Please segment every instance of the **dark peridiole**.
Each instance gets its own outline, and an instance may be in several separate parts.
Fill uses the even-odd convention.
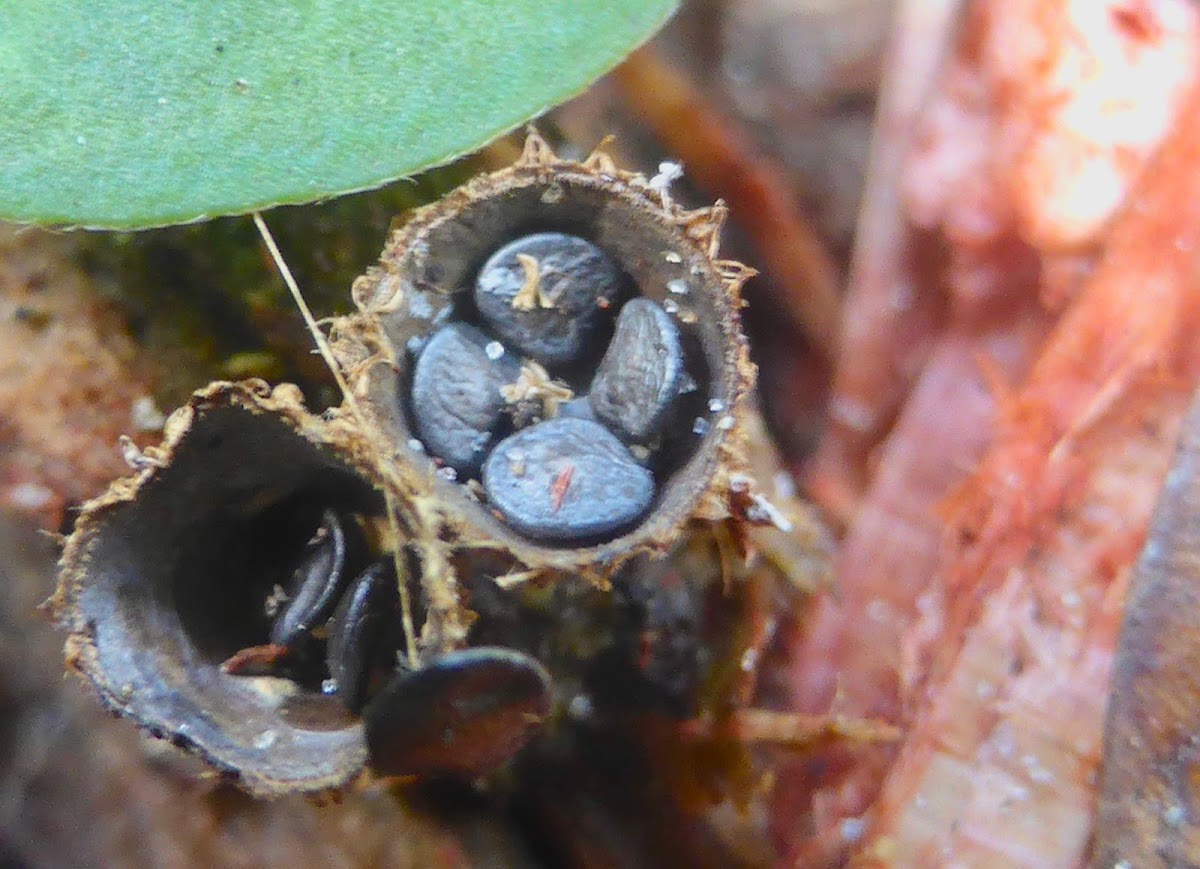
[[[286,591],[288,598],[272,626],[269,640],[272,644],[291,647],[300,642],[312,628],[322,625],[332,613],[349,578],[346,569],[347,541],[342,522],[333,510],[328,509],[323,512],[321,524],[312,540],[306,545]]]
[[[573,364],[587,354],[589,342],[606,310],[617,302],[622,290],[622,275],[609,256],[594,244],[580,237],[548,231],[520,238],[498,249],[481,268],[475,284],[474,301],[485,323],[506,341],[537,362],[549,366]]]
[[[649,299],[639,298],[629,301],[622,309],[617,321],[614,336],[592,382],[589,399],[597,418],[627,442],[647,442],[661,433],[689,382],[680,332],[672,318],[657,304]]]
[[[364,709],[366,741],[372,768],[386,775],[409,776],[448,775],[475,777],[490,772],[512,757],[537,731],[552,706],[551,679],[541,664],[528,655],[503,648],[480,647],[446,654],[417,671],[397,674]]]
[[[412,410],[418,433],[427,450],[461,475],[475,474],[494,441],[494,434],[501,422],[505,404],[500,389],[518,378],[520,367],[514,357],[478,329],[463,323],[453,323],[438,330],[421,352],[415,366],[412,387]]]
[[[613,534],[637,521],[651,505],[656,491],[652,473],[636,463],[626,447],[615,436],[598,423],[582,419],[560,418],[532,425],[502,441],[490,455],[483,470],[483,486],[491,504],[499,510],[509,524],[530,537],[541,540],[584,540]]]
[[[394,623],[397,595],[396,574],[390,558],[385,558],[368,567],[354,582],[343,598],[330,624],[327,651],[327,666],[338,696],[351,713],[358,714],[366,702],[372,666],[380,661],[381,653],[386,653],[385,641]]]

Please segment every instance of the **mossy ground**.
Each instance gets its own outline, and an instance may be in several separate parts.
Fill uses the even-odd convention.
[[[141,232],[89,234],[79,249],[82,262],[104,287],[127,319],[128,327],[140,344],[179,360],[156,386],[157,400],[166,408],[183,402],[191,391],[208,380],[259,377],[273,381],[287,380],[300,384],[313,406],[323,407],[337,402],[332,380],[319,357],[310,352],[313,346],[288,292],[249,217],[243,216]],[[391,224],[416,207],[433,201],[471,176],[477,169],[469,159],[385,187],[320,203],[275,209],[265,217],[317,318],[346,314],[352,307],[349,290],[352,281],[377,259]]]

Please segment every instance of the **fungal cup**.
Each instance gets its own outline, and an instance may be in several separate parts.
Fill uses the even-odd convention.
[[[280,676],[244,677],[223,672],[221,664],[241,648],[267,642],[271,624],[263,605],[316,527],[322,509],[333,504],[345,512],[377,517],[383,510],[379,494],[355,466],[353,434],[331,428],[301,408],[295,388],[268,390],[264,384],[215,384],[207,387],[169,421],[164,445],[145,460],[142,470],[87,506],[64,554],[60,587],[50,606],[71,631],[67,646],[67,663],[95,687],[105,705],[154,733],[196,752],[254,792],[265,794],[328,788],[345,783],[362,768],[366,755],[361,724],[316,685]]]
[[[735,421],[754,377],[740,325],[740,285],[751,272],[738,264],[716,258],[723,207],[685,212],[642,176],[620,171],[602,153],[581,163],[559,160],[535,135],[517,165],[472,181],[439,202],[417,211],[388,241],[379,265],[355,282],[352,292],[360,313],[338,323],[334,344],[369,412],[386,439],[397,445],[396,460],[426,490],[445,537],[458,548],[503,551],[516,571],[572,573],[603,579],[638,552],[666,551],[690,519],[721,519],[735,513],[730,477],[744,474],[744,437],[739,427],[712,425],[700,431],[692,421],[720,405]],[[476,461],[439,454],[421,356],[450,329],[469,327],[520,367],[520,375],[502,386],[506,404],[478,432]],[[580,417],[595,427],[593,438],[576,436],[583,426],[550,428],[559,416]],[[442,377],[449,391],[480,377],[472,370]],[[554,467],[522,468],[525,454],[535,452]],[[595,506],[584,511],[572,525],[571,511],[588,500]],[[621,453],[609,450],[606,436],[621,440]],[[610,518],[589,523],[585,511]],[[639,473],[651,477],[649,498]]]

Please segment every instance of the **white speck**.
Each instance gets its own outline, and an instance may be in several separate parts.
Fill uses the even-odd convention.
[[[683,381],[680,387],[680,394],[688,394],[697,390],[698,386],[697,382],[690,375],[685,373]]]
[[[1078,608],[1082,602],[1081,597],[1077,591],[1069,590],[1062,594],[1060,599],[1063,606],[1072,609]]]
[[[506,456],[510,473],[515,477],[522,477],[526,472],[526,455],[520,450],[509,450]]]
[[[683,168],[681,163],[674,161],[664,161],[659,164],[658,171],[659,173],[657,177],[665,178],[669,183],[682,177]]]
[[[1054,779],[1053,774],[1042,765],[1034,755],[1030,754],[1022,755],[1021,761],[1031,781],[1037,784],[1046,784],[1051,783]]]
[[[719,430],[726,431],[731,430],[735,424],[735,418],[731,415],[725,415],[718,421],[717,426]]]
[[[796,483],[793,477],[787,471],[780,471],[774,475],[772,480],[775,492],[782,498],[793,498],[798,495],[798,491]]]
[[[737,473],[730,476],[729,485],[731,491],[740,493],[750,491],[754,484],[754,479],[744,473]]]
[[[669,298],[664,301],[663,306],[664,310],[669,314],[677,314],[680,310],[680,305],[673,299]]]
[[[742,671],[748,673],[752,672],[757,664],[759,656],[759,651],[752,647],[747,649],[743,654],[740,663],[740,667]]]
[[[19,483],[8,490],[8,501],[17,508],[28,510],[36,510],[44,508],[52,502],[54,495],[50,489],[42,485],[31,483]]]
[[[256,749],[263,750],[269,749],[277,741],[278,735],[275,730],[265,730],[254,739],[254,746]]]
[[[153,398],[149,396],[141,396],[132,403],[130,415],[131,422],[135,429],[140,431],[149,432],[161,430],[166,420],[165,415],[158,409]]]
[[[337,693],[338,689],[337,679],[329,678],[322,681],[321,686],[321,692],[325,695],[329,696]]]
[[[697,435],[703,435],[708,431],[709,425],[706,419],[699,417],[697,417],[694,421],[692,432]]]
[[[702,274],[702,268],[698,265],[691,265],[690,271],[693,276],[698,276]]]
[[[683,176],[683,166],[679,162],[665,161],[659,164],[658,173],[649,180],[648,185],[651,189],[660,192],[663,196],[667,195],[670,185]]]
[[[856,431],[865,432],[870,430],[874,426],[875,416],[871,409],[861,402],[843,397],[838,397],[831,402],[830,413],[836,420]]]
[[[678,264],[682,262],[682,258],[681,255],[673,251],[665,251],[663,255],[666,261],[673,264]]]
[[[1182,826],[1186,819],[1184,808],[1179,805],[1172,805],[1162,812],[1162,819],[1164,823],[1173,828],[1178,828]]]
[[[840,830],[843,838],[846,842],[856,842],[861,839],[865,831],[865,822],[860,818],[848,818],[842,821]]]
[[[719,413],[725,410],[725,405],[723,401],[717,398],[709,399],[708,405],[707,405],[710,412],[715,413]]]
[[[438,474],[445,479],[449,481],[455,481],[458,477],[457,471],[452,467],[446,466],[438,469]]]
[[[409,294],[408,303],[409,311],[412,316],[422,319],[432,319],[434,313],[434,309],[427,295],[421,292],[413,292]]]
[[[166,97],[158,97],[157,100],[158,105],[163,106],[167,105],[169,101]]]
[[[415,452],[422,453],[425,451],[424,445],[418,438],[410,438],[407,442],[408,448]]]
[[[274,618],[279,612],[283,604],[289,600],[289,596],[283,587],[279,584],[274,584],[272,591],[267,597],[264,602],[264,614],[269,618]]]
[[[1115,863],[1114,862],[1112,869],[1132,869],[1132,865],[1128,861],[1124,860],[1121,860]]]
[[[1016,740],[1012,726],[1009,722],[1002,722],[996,726],[991,739],[991,743],[998,756],[1004,759],[1009,759],[1013,757],[1016,751]]]
[[[156,466],[161,467],[164,463],[156,457],[144,454],[135,442],[128,435],[120,435],[118,439],[118,447],[127,466],[134,470],[141,470],[147,467]]]
[[[571,700],[568,707],[568,714],[571,719],[577,721],[586,721],[592,718],[594,714],[594,705],[590,697],[583,693],[574,695]]]
[[[86,137],[80,135],[76,137],[76,143],[81,146],[86,145]]]
[[[642,462],[646,461],[650,456],[650,450],[645,445],[635,444],[629,447],[630,452],[637,461]]]
[[[746,512],[747,518],[754,522],[771,524],[781,531],[788,533],[795,529],[790,519],[785,515],[768,500],[761,495],[756,493],[753,497],[751,506]]]
[[[888,302],[892,311],[898,313],[903,313],[912,307],[915,295],[913,287],[906,284],[901,283],[894,286]]]
[[[1054,780],[1054,775],[1043,767],[1038,768],[1030,771],[1030,776],[1032,781],[1038,784],[1051,784]]]
[[[667,282],[667,288],[669,292],[678,295],[686,295],[689,291],[687,283],[681,279],[674,279]]]
[[[488,358],[494,361],[499,359],[505,354],[505,347],[498,341],[490,341],[485,347],[485,352]]]

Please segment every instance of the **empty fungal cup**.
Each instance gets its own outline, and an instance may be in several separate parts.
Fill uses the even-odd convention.
[[[50,606],[68,630],[67,663],[95,687],[107,707],[138,722],[145,730],[195,752],[257,794],[326,789],[344,784],[361,770],[367,757],[362,725],[316,683],[279,675],[243,676],[225,672],[221,665],[240,649],[269,642],[272,620],[264,606],[320,523],[321,512],[333,506],[347,514],[378,515],[383,510],[380,496],[355,465],[354,450],[299,405],[294,387],[268,392],[264,385],[213,384],[170,420],[164,444],[135,476],[118,482],[84,509],[63,557],[59,588]]]

